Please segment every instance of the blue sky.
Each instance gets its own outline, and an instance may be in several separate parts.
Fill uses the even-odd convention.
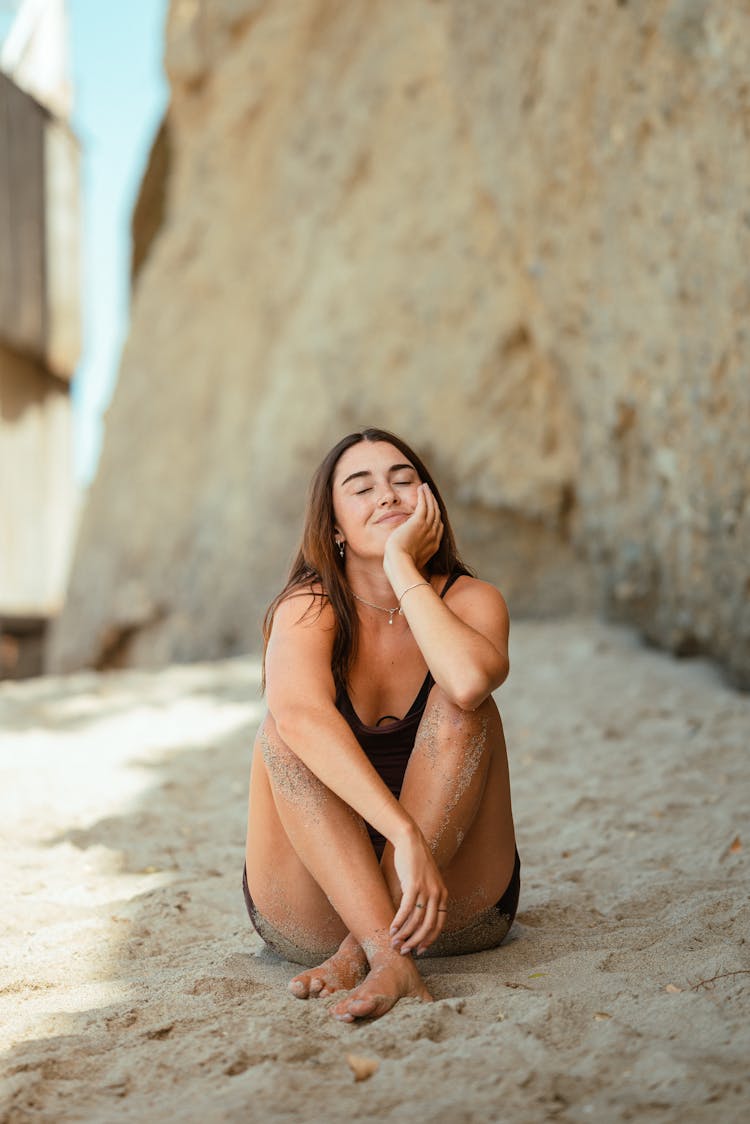
[[[86,486],[95,475],[102,439],[102,416],[114,389],[129,313],[130,223],[132,210],[152,142],[168,102],[169,92],[162,63],[168,0],[67,0],[74,107],[71,123],[81,145],[83,353],[73,381],[74,469],[77,481]],[[0,40],[7,34],[17,2],[2,0],[0,7]]]
[[[167,0],[68,0],[74,107],[72,123],[81,145],[81,168],[83,224],[83,354],[73,382],[75,471],[77,480],[86,485],[95,473],[102,437],[101,417],[114,388],[129,312],[130,218],[150,148],[168,101],[169,91],[162,66]]]

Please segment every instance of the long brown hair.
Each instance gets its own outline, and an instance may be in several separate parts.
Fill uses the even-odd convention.
[[[345,688],[350,668],[356,655],[359,623],[355,601],[345,577],[344,564],[334,541],[333,477],[337,463],[346,450],[363,441],[388,443],[397,448],[414,467],[421,482],[428,484],[439,506],[443,525],[443,535],[438,549],[425,566],[427,574],[473,573],[459,557],[445,505],[432,476],[419,456],[402,440],[390,432],[375,428],[367,428],[342,438],[327,454],[313,476],[309,490],[301,543],[283,588],[270,604],[263,622],[264,655],[263,666],[263,686],[265,690],[265,656],[277,607],[289,596],[307,595],[311,598],[307,613],[317,604],[319,613],[327,599],[333,609],[336,629],[332,657],[332,670],[337,692]],[[319,584],[323,592],[316,592],[312,587]]]

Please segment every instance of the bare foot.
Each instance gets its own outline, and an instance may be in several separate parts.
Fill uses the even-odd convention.
[[[332,1007],[330,1013],[336,1019],[350,1022],[356,1019],[376,1019],[388,1012],[401,998],[413,997],[429,1003],[434,999],[427,990],[411,957],[387,953],[381,957],[374,957],[371,970],[362,983]]]
[[[354,937],[350,934],[345,939],[335,954],[317,967],[306,971],[293,978],[288,986],[293,995],[302,999],[327,996],[338,990],[348,990],[354,987],[364,979],[368,965],[366,955]]]

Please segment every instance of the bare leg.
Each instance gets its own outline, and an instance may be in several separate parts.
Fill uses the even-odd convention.
[[[485,926],[472,935],[465,929],[492,907],[509,882],[515,850],[506,753],[501,721],[493,700],[488,699],[474,714],[457,709],[436,686],[430,696],[404,781],[401,800],[428,839],[452,896],[444,935],[429,950],[429,954],[453,954],[498,944],[504,933]],[[297,976],[289,987],[301,998],[353,987],[367,970],[367,959],[355,936],[349,934],[318,885],[293,850],[276,808],[260,751],[254,758],[247,873],[262,911],[311,952],[308,962],[314,962],[316,948],[323,963]],[[381,866],[392,894],[391,916],[401,895],[392,862],[393,848],[387,845]]]
[[[434,955],[476,951],[498,945],[507,932],[507,924],[492,907],[507,887],[514,866],[515,846],[505,743],[500,715],[491,697],[475,712],[464,712],[449,701],[439,688],[434,687],[426,708],[402,786],[401,801],[416,821],[432,849],[450,892],[450,911],[443,934],[429,951]],[[395,904],[400,899],[400,887],[393,866],[393,847],[387,843],[381,864]],[[333,1008],[344,1012],[370,994],[370,977]],[[342,951],[351,957],[352,935],[342,944]],[[420,952],[420,946],[412,940],[411,945]]]
[[[343,1009],[334,1009],[332,1014],[348,1022],[357,1017],[379,1017],[404,996],[431,999],[411,958],[401,956],[391,946],[388,929],[394,914],[393,903],[361,818],[343,801],[323,785],[280,739],[270,715],[263,724],[256,747],[261,749],[262,763],[254,762],[250,820],[259,830],[250,830],[247,849],[248,879],[258,909],[281,931],[289,930],[289,918],[283,897],[280,904],[278,874],[296,874],[296,886],[285,885],[283,894],[296,897],[301,890],[302,917],[291,930],[290,938],[300,945],[330,947],[329,940],[337,931],[339,941],[348,931],[364,952],[370,967],[370,989]],[[276,834],[283,833],[288,842],[279,862],[265,847],[265,858],[274,864],[263,869],[254,852],[264,825],[274,827],[267,796],[270,792],[276,813]],[[301,876],[301,869],[307,871],[307,879]],[[263,802],[263,787],[268,785]]]
[[[515,844],[506,749],[501,719],[494,700],[490,697],[474,712],[461,711],[435,686],[431,692],[406,771],[400,801],[416,821],[425,836],[448,887],[451,902],[444,932],[460,930],[499,899],[510,879],[515,859]],[[387,843],[382,860],[384,874],[394,897],[400,893],[393,865],[393,847]]]

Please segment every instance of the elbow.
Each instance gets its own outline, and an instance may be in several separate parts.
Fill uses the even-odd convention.
[[[487,694],[473,693],[466,693],[455,697],[452,701],[461,710],[468,713],[476,711],[488,696]]]
[[[283,743],[291,747],[297,745],[305,736],[305,729],[308,717],[302,707],[284,706],[271,712],[276,731]]]
[[[476,711],[482,704],[507,678],[509,671],[509,660],[505,658],[498,661],[496,666],[485,671],[465,675],[452,692],[446,692],[453,703],[462,710],[469,712]]]
[[[298,725],[295,714],[287,709],[284,709],[277,713],[272,714],[276,732],[282,742],[291,747],[296,741],[298,736],[297,731]]]
[[[282,742],[292,749],[301,744],[308,742],[325,717],[318,708],[283,705],[271,713],[277,733]]]

